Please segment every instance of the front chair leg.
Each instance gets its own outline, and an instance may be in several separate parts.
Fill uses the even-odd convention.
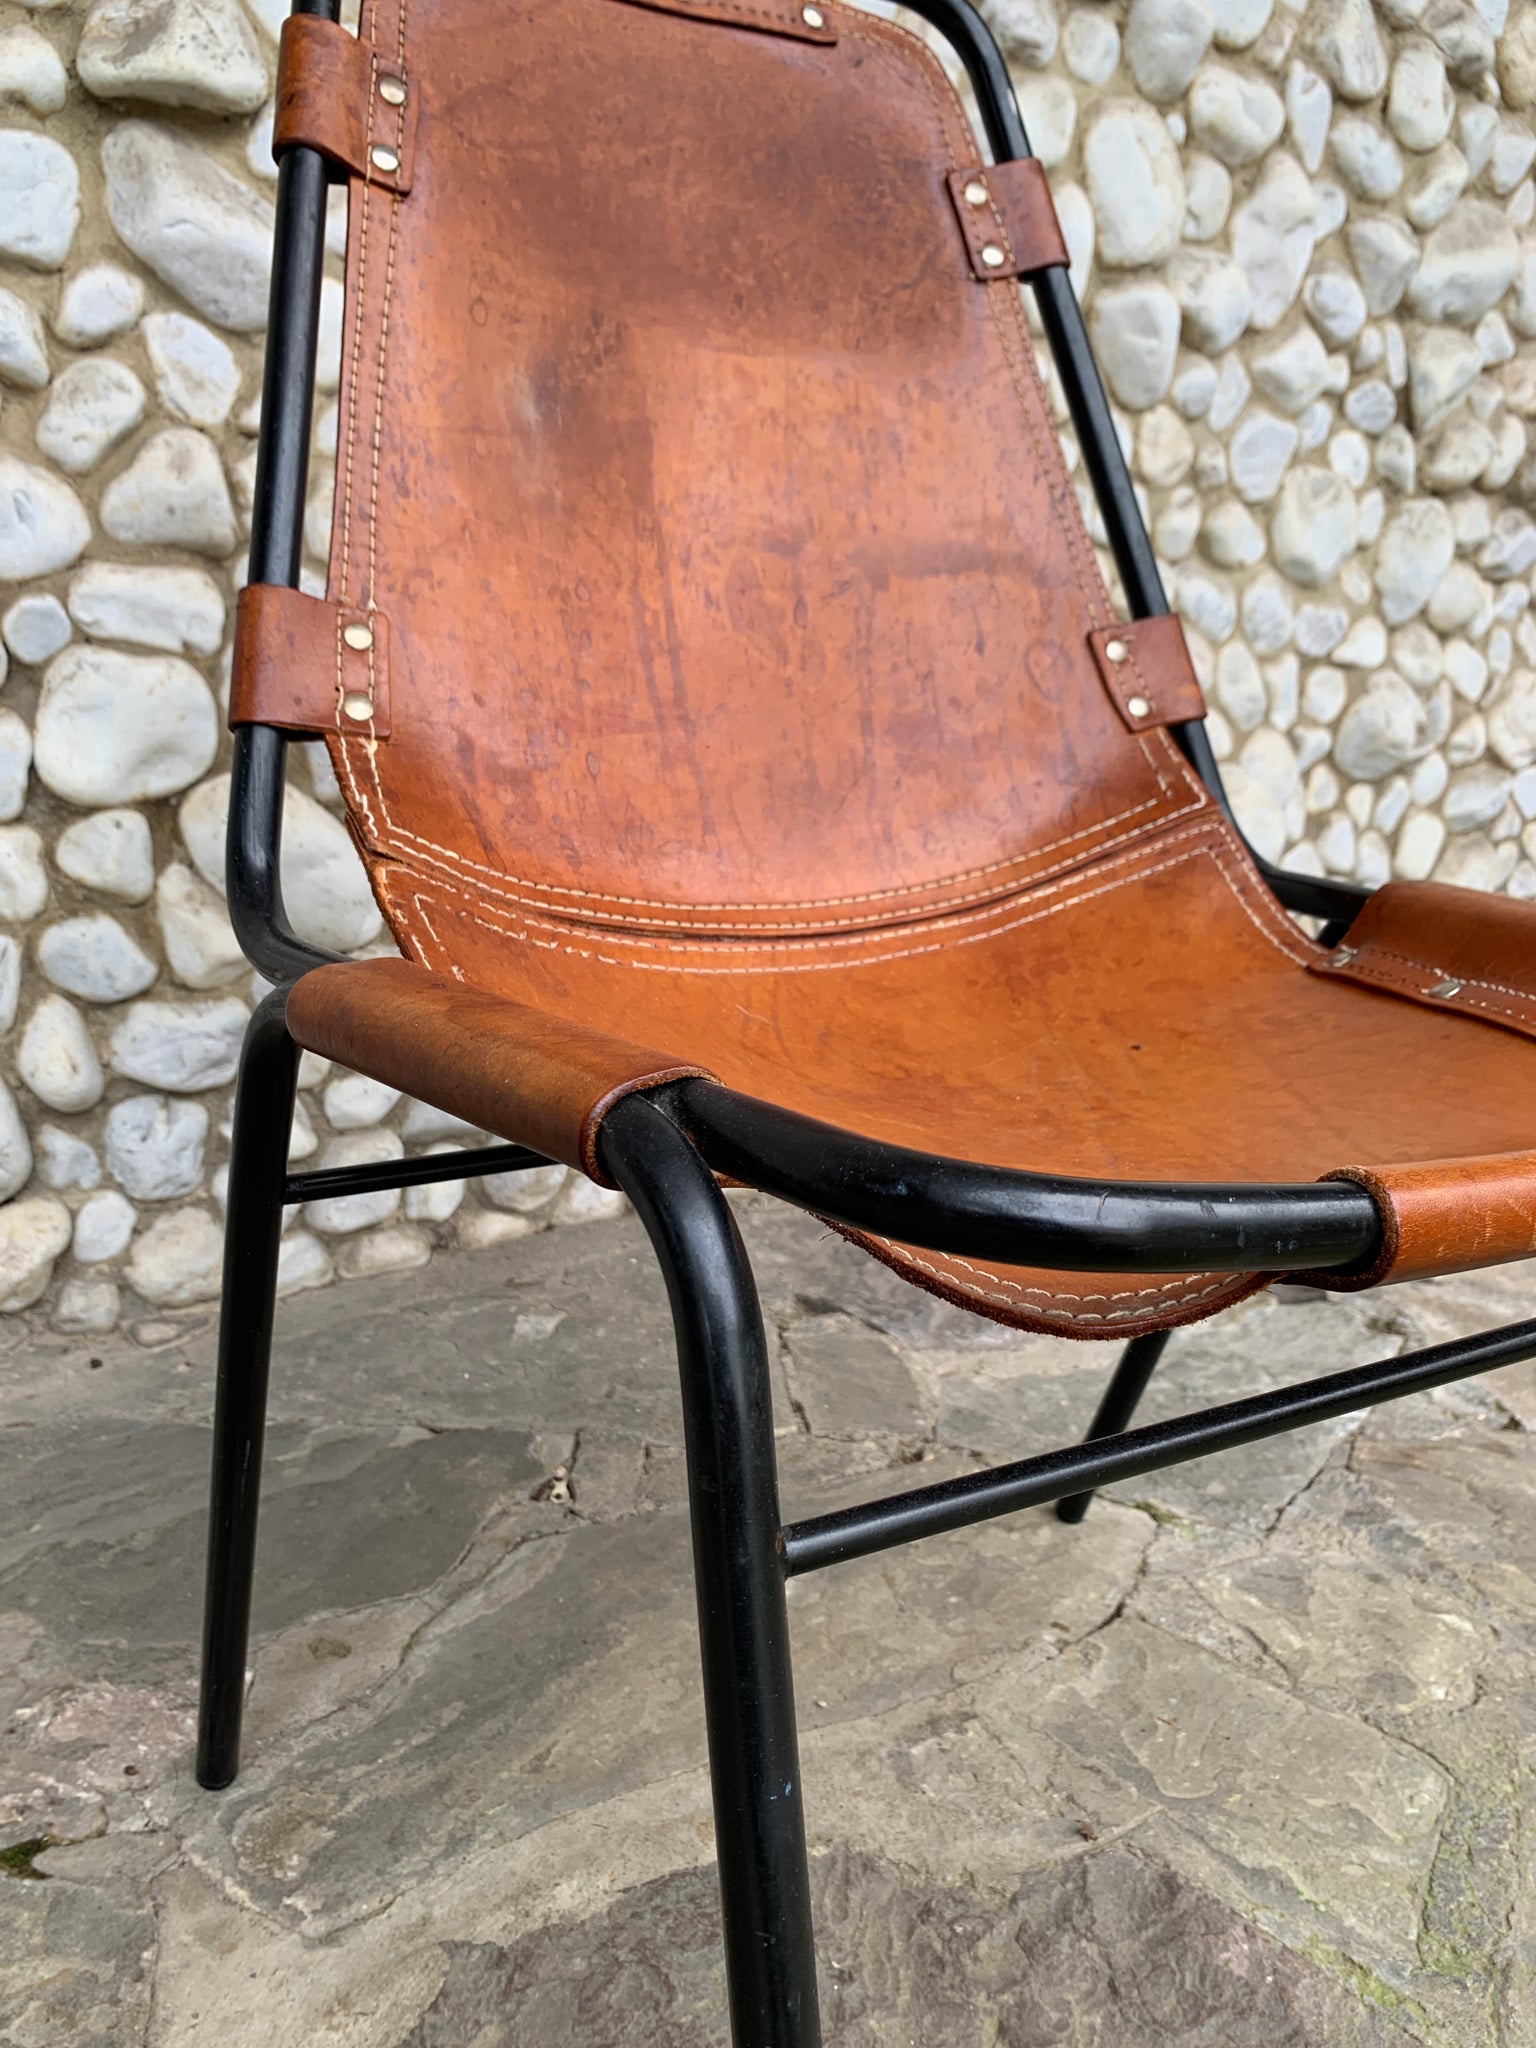
[[[1090,1441],[1118,1434],[1127,1429],[1172,1333],[1161,1329],[1130,1340],[1120,1358],[1084,1441]],[[1094,1497],[1091,1491],[1059,1499],[1055,1512],[1062,1523],[1081,1524]]]
[[[779,1515],[768,1359],[755,1285],[736,1223],[711,1173],[685,1135],[655,1103],[634,1094],[611,1109],[602,1131],[603,1161],[635,1205],[661,1262],[672,1307],[681,1374],[697,1594],[733,2048],[819,2048],[820,2030]]]
[[[213,1790],[230,1784],[238,1771],[269,1366],[288,1151],[299,1057],[284,1021],[285,996],[281,989],[268,995],[253,1014],[244,1040],[236,1088],[226,1222],[205,1596],[197,1767],[198,1783]]]

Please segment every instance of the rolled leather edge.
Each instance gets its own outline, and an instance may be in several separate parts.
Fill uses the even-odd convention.
[[[1294,1281],[1335,1291],[1361,1291],[1380,1285],[1470,1271],[1536,1256],[1536,1151],[1380,1167],[1348,1166],[1322,1175],[1322,1180],[1352,1182],[1371,1195],[1382,1225],[1382,1245],[1370,1266],[1349,1271],[1321,1269],[1293,1274]]]

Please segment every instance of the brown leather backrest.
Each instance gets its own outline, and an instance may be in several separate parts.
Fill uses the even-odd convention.
[[[1138,725],[1098,673],[1087,640],[1114,620],[1044,403],[1016,282],[978,276],[947,182],[978,150],[937,61],[905,31],[826,0],[823,38],[795,33],[799,7],[696,3],[691,11],[605,0],[390,0],[363,12],[374,77],[408,79],[410,131],[387,99],[355,116],[347,149],[374,169],[353,182],[331,597],[348,618],[377,609],[388,623],[391,728],[332,741],[357,830],[373,854],[573,919],[671,929],[834,930],[983,898],[1099,853],[1204,803],[1165,731]]]

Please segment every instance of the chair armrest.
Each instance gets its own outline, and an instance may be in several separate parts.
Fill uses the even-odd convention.
[[[1508,898],[1438,883],[1392,881],[1373,893],[1332,955],[1316,964],[1314,972],[1389,991],[1417,1002],[1484,1018],[1529,1037],[1536,1037],[1536,906]]]

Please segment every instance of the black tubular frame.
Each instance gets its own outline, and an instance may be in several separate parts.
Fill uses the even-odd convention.
[[[634,1203],[665,1277],[677,1336],[732,2035],[736,2048],[818,2048],[821,2041],[786,1601],[790,1576],[1052,1501],[1062,1521],[1081,1521],[1096,1488],[1536,1356],[1536,1320],[1133,1430],[1132,1416],[1168,1340],[1163,1331],[1130,1342],[1082,1444],[784,1526],[780,1521],[766,1342],[750,1266],[719,1179],[738,1180],[844,1226],[936,1249],[1074,1271],[1338,1271],[1369,1266],[1379,1247],[1380,1223],[1369,1195],[1352,1185],[1193,1185],[1084,1181],[977,1165],[882,1144],[698,1080],[626,1097],[609,1110],[598,1139],[601,1167]],[[210,1789],[229,1785],[238,1770],[272,1326],[284,1204],[540,1167],[549,1161],[513,1142],[361,1166],[290,1173],[286,1161],[300,1054],[285,1025],[286,990],[329,957],[294,934],[283,908],[280,861],[287,736],[252,725],[235,732],[227,865],[230,916],[247,957],[275,986],[253,1013],[241,1057],[234,1115],[216,1405],[197,1778]],[[297,147],[282,158],[250,560],[251,580],[295,587],[299,579],[329,175],[319,153]],[[1030,280],[1132,617],[1163,615],[1168,603],[1068,273],[1052,268]],[[1005,61],[970,0],[908,0],[962,59],[994,159],[1030,155]],[[1284,908],[1323,920],[1331,941],[1341,935],[1369,892],[1342,882],[1289,874],[1255,857],[1255,866]],[[1227,801],[1203,723],[1174,728],[1187,758],[1224,809]],[[337,20],[340,0],[295,0],[294,11]]]

